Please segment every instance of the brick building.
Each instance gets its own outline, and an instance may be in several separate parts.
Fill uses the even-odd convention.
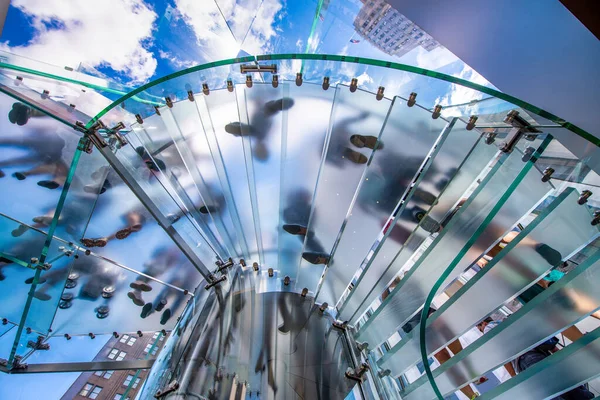
[[[85,372],[80,375],[62,397],[61,400],[84,400],[88,399],[105,400],[134,399],[141,388],[149,370],[140,370],[139,374],[134,370],[105,371]],[[155,333],[145,333],[141,338],[136,334],[123,334],[118,338],[111,338],[92,361],[115,361],[144,359],[149,355],[154,358],[164,344],[165,338],[159,331]],[[127,390],[131,383],[131,389]],[[127,392],[126,397],[122,396]],[[156,341],[156,346],[152,347]]]

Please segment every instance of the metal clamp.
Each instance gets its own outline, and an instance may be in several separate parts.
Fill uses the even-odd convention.
[[[512,110],[507,115],[504,120],[504,122],[513,126],[507,137],[507,139],[500,148],[501,151],[507,153],[512,151],[519,139],[525,135],[528,140],[532,140],[538,134],[542,132],[537,129],[532,127],[525,119],[520,116],[518,111]]]
[[[345,376],[349,379],[361,382],[363,381],[363,377],[364,375],[370,368],[368,364],[363,362],[360,366],[354,370],[352,368],[348,368],[345,373]]]
[[[240,73],[245,74],[253,72],[269,72],[275,74],[277,73],[277,64],[263,65],[261,65],[257,63],[258,64],[252,64],[240,65]]]
[[[35,350],[48,350],[50,349],[50,345],[48,343],[44,343],[44,336],[40,335],[38,335],[36,342],[32,341],[32,340],[28,341],[27,346],[28,348],[32,348]]]
[[[213,279],[213,281],[205,286],[205,289],[208,290],[218,284],[227,280],[227,276],[225,275],[224,275],[217,279]]]
[[[154,396],[157,399],[165,395],[173,392],[177,390],[180,386],[177,380],[174,380],[168,384],[166,388],[157,390],[157,391]]]
[[[226,263],[223,263],[219,261],[215,262],[218,267],[218,272],[221,272],[234,265],[234,262],[232,258],[230,257]]]
[[[120,122],[106,133],[110,136],[114,136],[120,144],[122,146],[124,146],[128,144],[128,142],[123,135],[120,134],[120,130],[125,128],[125,124],[122,122]]]
[[[332,325],[333,327],[339,330],[345,331],[347,329],[348,325],[348,321],[339,321],[337,320],[332,323]]]
[[[582,205],[586,203],[589,198],[593,194],[591,191],[587,190],[583,190],[578,200],[578,204]]]

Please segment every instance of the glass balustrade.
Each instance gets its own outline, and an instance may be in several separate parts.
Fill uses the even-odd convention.
[[[306,54],[283,54],[231,59],[189,68],[132,90],[79,73],[64,72],[30,62],[0,63],[1,152],[0,157],[0,302],[0,369],[15,373],[102,368],[112,364],[136,378],[150,369],[139,398],[193,394],[210,398],[252,398],[265,395],[286,398],[343,398],[350,396],[417,399],[481,394],[483,398],[513,398],[524,392],[531,398],[550,398],[575,389],[598,376],[596,276],[600,194],[594,149],[600,142],[590,134],[545,111],[493,89],[435,72],[405,65],[363,58]],[[151,345],[163,350],[130,360],[111,360],[101,343],[158,332]],[[561,349],[527,365],[527,355],[557,335]],[[437,103],[457,86],[465,90],[467,102],[440,107]],[[367,70],[374,80],[346,79],[343,69],[359,76]],[[88,346],[97,356],[80,355],[77,349]],[[249,28],[232,24],[234,37]],[[276,64],[279,74],[266,71],[267,64]]]

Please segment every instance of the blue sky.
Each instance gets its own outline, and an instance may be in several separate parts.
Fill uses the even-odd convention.
[[[418,47],[400,58],[386,54],[362,39],[353,28],[353,21],[363,5],[360,0],[332,0],[329,5],[321,10],[320,18],[315,19],[318,0],[103,0],[82,2],[75,0],[12,0],[3,34],[0,39],[0,49],[57,65],[76,68],[80,65],[87,70],[133,86],[184,68],[207,62],[244,55],[305,52],[354,55],[394,61],[436,70],[484,83],[485,81],[443,46],[430,52]],[[351,38],[360,43],[350,43]]]

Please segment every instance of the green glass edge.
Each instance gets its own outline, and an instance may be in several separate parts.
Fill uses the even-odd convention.
[[[292,59],[305,60],[318,60],[344,62],[375,66],[414,73],[420,75],[432,77],[479,91],[506,101],[558,124],[597,146],[600,146],[600,139],[571,123],[553,114],[531,104],[512,96],[498,91],[466,80],[442,73],[404,64],[367,58],[336,55],[318,54],[279,54],[252,56],[228,59],[195,66],[164,76],[141,86],[128,93],[108,106],[97,114],[87,125],[88,128],[113,108],[143,91],[166,81],[194,72],[211,68],[239,63],[257,61],[288,60]]]
[[[127,92],[122,91],[86,82],[77,80],[32,69],[16,65],[4,63],[0,62],[0,69],[6,69],[30,74],[55,80],[69,83],[83,86],[92,89],[106,92],[123,96],[127,95]],[[142,99],[134,96],[135,100],[144,103],[154,105],[161,105],[161,103],[154,102]]]
[[[570,356],[589,345],[600,338],[600,328],[596,328],[568,346],[533,365],[509,380],[487,392],[480,397],[481,400],[492,399],[523,382],[540,372],[554,365],[562,362]]]
[[[537,217],[519,233],[517,237],[509,243],[501,251],[480,273],[478,273],[463,286],[430,317],[426,322],[426,326],[429,327],[434,319],[434,315],[440,315],[478,281],[490,271],[497,264],[515,247],[526,237],[554,211],[575,189],[573,188],[567,188]],[[403,340],[393,347],[379,362],[384,363],[383,359],[389,359],[388,353],[395,354],[401,348],[400,343],[408,341]],[[441,372],[437,371],[439,368],[433,373],[438,377]],[[502,331],[504,329],[497,329],[494,333]],[[407,394],[415,389],[412,389],[404,392]],[[410,389],[414,383],[409,386]],[[459,353],[462,354],[464,350]],[[420,386],[420,384],[414,387]],[[442,369],[446,370],[447,368]]]
[[[496,162],[481,182],[476,188],[456,214],[436,238],[434,241],[417,260],[397,286],[391,291],[386,299],[382,301],[380,305],[373,313],[365,323],[361,325],[356,335],[357,337],[370,326],[375,317],[378,316],[383,309],[401,289],[406,281],[412,276],[437,245],[445,236],[450,229],[456,224],[460,217],[471,204],[483,189],[484,190],[488,183],[502,166],[508,157],[508,153],[499,153],[494,158]]]
[[[468,249],[491,222],[498,212],[532,168],[534,164],[549,144],[553,139],[552,135],[548,135],[519,174],[513,181],[482,223],[469,240],[470,244],[463,247],[464,253],[462,250],[453,260],[460,260],[464,255]],[[429,293],[424,304],[421,314],[421,319],[419,327],[420,351],[424,368],[430,383],[439,400],[445,399],[441,394],[433,376],[428,360],[426,346],[426,337],[425,330],[428,317],[429,308],[437,292],[443,283],[455,267],[456,263],[452,262],[441,275],[436,282]]]
[[[437,377],[466,358],[509,327],[521,318],[523,314],[526,314],[535,308],[557,292],[561,290],[568,284],[580,275],[584,273],[592,266],[600,260],[600,251],[596,251],[593,255],[586,260],[574,270],[568,274],[542,293],[541,293],[513,314],[512,318],[486,334],[486,339],[469,346],[454,356],[447,362],[435,369],[432,373]],[[423,380],[427,380],[425,375],[412,383],[408,388],[420,386]],[[405,395],[413,391],[413,389],[402,393]],[[500,365],[485,372],[491,371],[502,365]],[[594,311],[590,311],[587,315],[591,314]]]

